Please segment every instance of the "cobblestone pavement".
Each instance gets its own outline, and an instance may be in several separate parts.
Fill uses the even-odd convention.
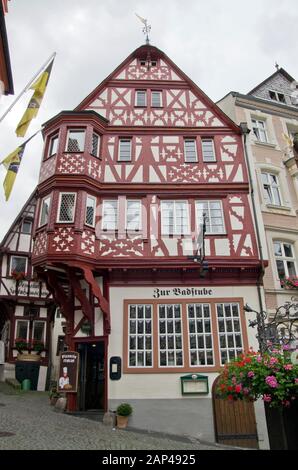
[[[57,411],[49,404],[48,394],[40,392],[18,392],[14,394],[0,393],[0,449],[15,450],[38,450],[74,449],[83,450],[137,450],[222,450],[220,446],[200,442],[194,439],[179,438],[125,430],[112,430],[112,428],[101,423],[84,418],[71,416]],[[14,433],[9,436],[3,436],[4,433]]]

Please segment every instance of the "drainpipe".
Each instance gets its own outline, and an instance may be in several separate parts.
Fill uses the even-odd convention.
[[[250,192],[252,204],[253,214],[256,233],[259,252],[260,259],[261,263],[261,271],[258,277],[257,283],[258,301],[259,299],[260,312],[264,311],[263,300],[262,301],[261,288],[262,282],[265,271],[264,265],[264,261],[263,252],[260,234],[258,223],[255,198],[254,193],[254,187],[253,183],[251,166],[248,155],[247,144],[247,137],[250,132],[246,122],[241,122],[239,125],[243,136],[244,150],[245,158],[248,171]]]

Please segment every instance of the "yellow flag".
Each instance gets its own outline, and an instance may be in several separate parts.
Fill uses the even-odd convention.
[[[9,198],[12,190],[20,164],[25,148],[25,143],[24,145],[19,146],[16,150],[7,156],[0,164],[3,164],[7,170],[7,173],[3,184],[5,195],[6,202]]]
[[[31,85],[30,89],[34,89],[34,93],[23,116],[20,121],[16,129],[16,135],[19,137],[24,137],[31,121],[38,113],[46,88],[51,72],[52,67],[54,58],[45,70],[44,70],[35,82]]]

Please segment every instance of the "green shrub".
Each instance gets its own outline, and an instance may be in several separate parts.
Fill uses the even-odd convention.
[[[128,416],[133,413],[132,412],[133,410],[130,404],[126,403],[123,403],[119,405],[116,410],[117,415],[122,416]]]

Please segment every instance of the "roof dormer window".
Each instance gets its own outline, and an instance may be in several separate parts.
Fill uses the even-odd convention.
[[[278,102],[285,103],[286,103],[285,96],[283,93],[281,93],[271,90],[269,90],[269,95],[270,99]]]

